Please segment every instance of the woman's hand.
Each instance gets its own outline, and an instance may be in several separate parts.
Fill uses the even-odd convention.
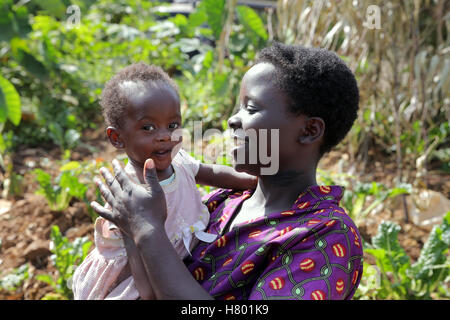
[[[149,159],[144,163],[144,178],[146,182],[145,186],[133,183],[119,164],[117,160],[113,160],[114,178],[107,169],[101,167],[100,171],[105,181],[106,185],[98,178],[96,183],[103,197],[112,209],[106,209],[96,202],[91,202],[92,208],[102,217],[116,224],[125,235],[124,239],[129,257],[130,267],[133,275],[140,285],[139,292],[144,298],[169,299],[208,299],[212,298],[194,278],[178,255],[167,236],[164,227],[165,220],[167,216],[167,210],[164,192],[159,184],[153,160]],[[135,273],[138,269],[142,271],[140,275],[147,275],[147,281]],[[126,235],[133,240],[128,242],[128,249]]]
[[[106,183],[105,185],[100,179],[96,178],[95,182],[105,200],[111,207],[111,209],[106,209],[95,201],[91,202],[92,208],[102,217],[112,222],[116,225],[127,235],[133,239],[140,233],[144,233],[149,231],[154,228],[163,229],[165,220],[167,216],[167,210],[164,192],[161,187],[158,180],[154,163],[152,159],[147,159],[144,165],[144,178],[146,182],[145,186],[132,182],[117,160],[112,161],[115,176],[113,177],[107,169],[102,167],[100,171]]]

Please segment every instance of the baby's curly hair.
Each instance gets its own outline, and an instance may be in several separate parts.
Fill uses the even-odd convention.
[[[120,88],[120,85],[127,81],[140,82],[144,83],[151,82],[158,82],[163,83],[174,89],[177,95],[179,95],[178,85],[171,79],[167,73],[163,71],[160,67],[152,65],[148,65],[143,62],[138,63],[132,64],[122,69],[107,82],[101,95],[100,104],[102,108],[102,112],[107,126],[120,127],[124,115],[124,111],[129,105],[128,97],[125,91]]]
[[[320,156],[329,151],[343,139],[351,128],[357,116],[359,100],[359,93],[356,79],[352,72],[340,58],[334,53],[325,49],[309,48],[298,45],[286,45],[279,43],[275,43],[270,47],[263,49],[258,56],[257,63],[269,63],[275,66],[277,70],[274,80],[281,90],[287,93],[291,100],[290,111],[297,115],[304,114],[311,117],[321,117],[325,123],[324,141],[320,148]]]

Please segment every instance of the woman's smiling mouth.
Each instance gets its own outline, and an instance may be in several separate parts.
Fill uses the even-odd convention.
[[[233,131],[232,137],[234,141],[235,146],[239,147],[240,146],[246,143],[248,143],[249,138],[248,137],[243,129],[238,129]]]
[[[244,150],[248,148],[249,140],[249,138],[242,129],[238,129],[233,132],[232,136],[234,144],[232,148],[230,153],[235,159],[244,157],[245,159],[245,152]]]
[[[242,136],[233,135],[234,147],[232,148],[232,152],[234,152],[238,149],[243,147],[248,141],[248,138],[244,136],[240,137]]]

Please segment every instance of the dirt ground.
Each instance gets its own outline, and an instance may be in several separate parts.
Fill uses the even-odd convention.
[[[93,242],[93,224],[85,203],[76,201],[72,202],[67,210],[60,212],[51,211],[44,197],[36,194],[37,184],[30,173],[30,167],[39,167],[45,157],[45,171],[57,170],[56,162],[62,157],[60,152],[56,147],[50,151],[45,148],[22,149],[16,152],[13,159],[15,171],[23,175],[26,182],[23,196],[16,199],[0,199],[0,278],[25,263],[30,263],[29,271],[32,275],[15,292],[0,289],[0,299],[18,300],[22,299],[31,300],[40,299],[53,290],[49,285],[34,278],[39,274],[55,274],[56,271],[49,258],[51,254],[49,248],[50,230],[52,225],[58,225],[62,233],[71,241],[78,237],[88,236]],[[414,262],[417,258],[432,227],[420,227],[412,223],[404,223],[403,218],[403,211],[398,203],[393,202],[390,208],[386,208],[362,222],[359,227],[363,238],[368,241],[375,235],[379,224],[383,220],[390,220],[399,223],[402,229],[399,235],[400,242]],[[104,137],[102,129],[85,133],[82,138],[86,144],[96,147],[97,151],[93,154],[85,146],[72,150],[71,159],[79,161],[100,158],[110,162],[117,154]],[[378,181],[390,187],[395,175],[395,164],[385,159],[378,159],[373,155],[366,167],[364,177],[365,181]],[[441,192],[448,198],[450,197],[450,176],[432,168],[428,177],[429,188]],[[320,169],[331,169],[342,157],[342,153],[332,152],[320,161]],[[93,201],[93,190],[88,190],[88,199]],[[5,178],[0,172],[0,182]],[[355,167],[355,173],[362,169]],[[366,257],[366,261],[370,262],[370,257]]]

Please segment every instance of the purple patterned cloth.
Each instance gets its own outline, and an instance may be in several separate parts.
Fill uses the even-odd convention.
[[[224,232],[237,206],[250,197],[253,191],[236,192],[229,189],[221,189],[208,196],[206,203],[212,215],[207,232],[219,235],[214,243],[200,243],[185,262],[195,279],[215,298],[228,300],[239,299],[311,299],[315,300],[334,299],[351,299],[361,279],[363,254],[361,238],[357,228],[351,219],[339,205],[344,189],[338,186],[311,186],[297,198],[290,210],[272,213],[266,216],[237,225],[230,231]]]

